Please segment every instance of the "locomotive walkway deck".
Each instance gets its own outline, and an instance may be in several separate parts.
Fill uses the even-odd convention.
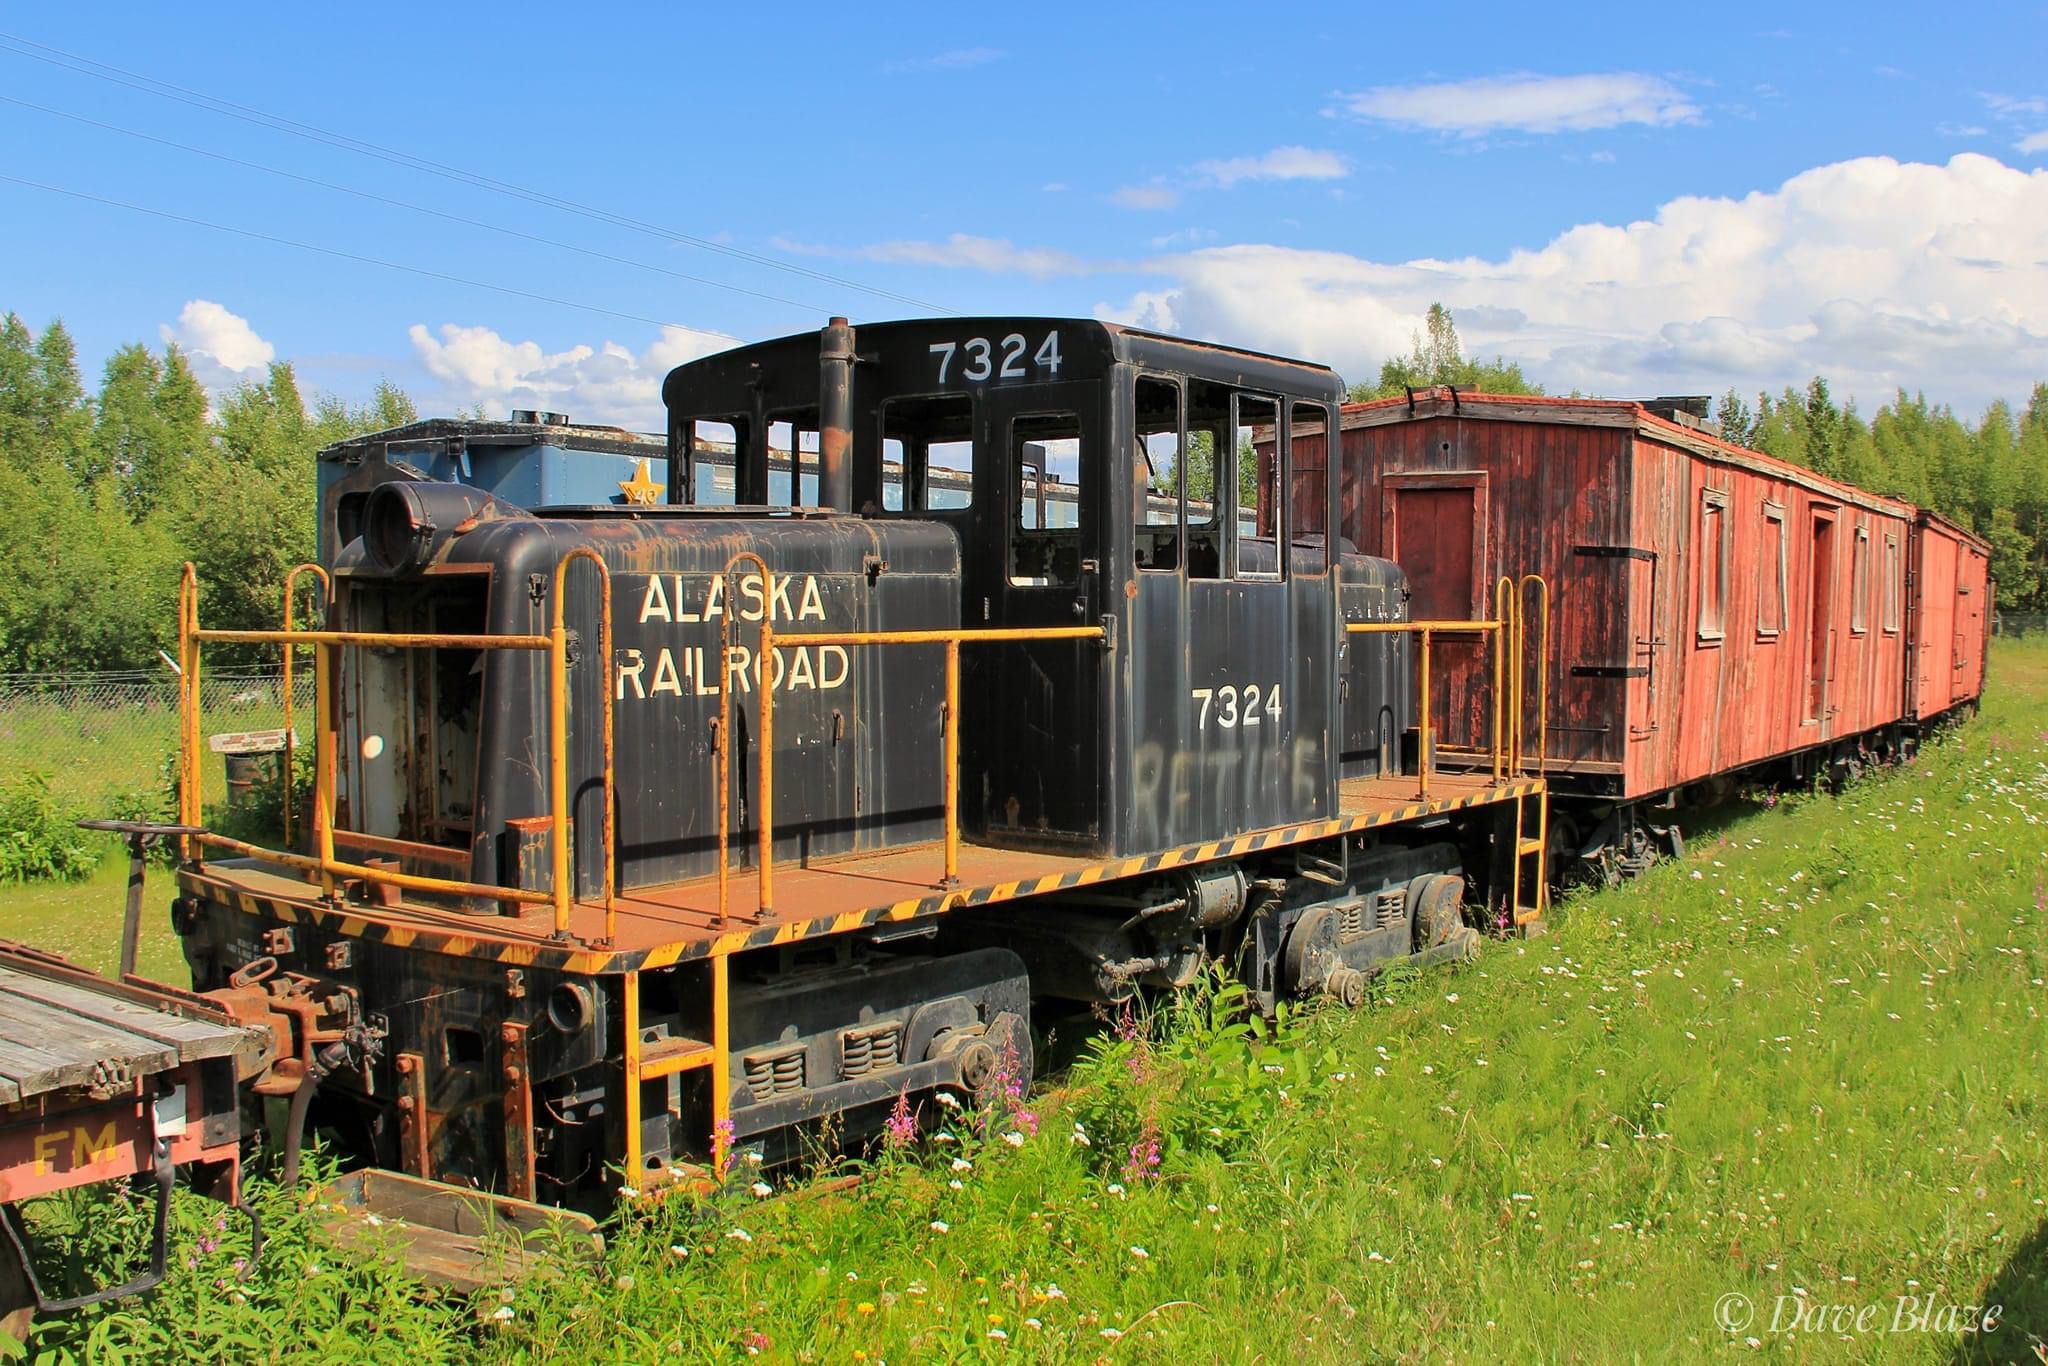
[[[1432,773],[1428,799],[1419,798],[1414,775],[1343,781],[1338,816],[1130,858],[1109,860],[961,843],[958,886],[938,886],[943,860],[938,842],[775,869],[775,906],[765,918],[758,911],[758,882],[751,869],[735,868],[729,878],[727,917],[721,923],[715,876],[616,896],[617,938],[603,943],[605,912],[601,899],[579,901],[573,909],[568,942],[554,937],[551,913],[540,907],[519,916],[470,915],[404,900],[394,906],[324,906],[303,878],[255,860],[223,861],[179,873],[184,889],[293,922],[329,924],[340,933],[456,955],[595,974],[653,968],[1081,886],[1424,818],[1462,808],[1533,797],[1543,789],[1539,779]]]

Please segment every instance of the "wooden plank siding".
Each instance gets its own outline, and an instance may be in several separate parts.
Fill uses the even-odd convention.
[[[1911,625],[1909,687],[1912,718],[1927,719],[1981,696],[1992,585],[1989,576],[1988,548],[1981,540],[1935,514],[1923,511],[1915,519],[1911,544]]]
[[[1549,655],[1540,662],[1533,618],[1528,632],[1531,669],[1544,669],[1550,690],[1549,773],[1570,786],[1632,800],[1908,719],[1908,640],[1920,650],[1916,706],[1944,710],[1982,686],[1982,617],[1988,598],[1981,541],[1911,507],[1733,445],[1625,401],[1452,395],[1442,391],[1345,407],[1340,480],[1342,533],[1361,550],[1399,560],[1417,583],[1415,615],[1433,614],[1465,545],[1445,527],[1443,491],[1471,488],[1475,535],[1474,614],[1490,615],[1495,580],[1541,573],[1551,586],[1553,619]],[[1436,714],[1446,745],[1483,741],[1484,653],[1476,645],[1445,651]],[[1929,587],[1927,572],[1971,582],[1971,591]],[[1534,737],[1533,673],[1526,727]],[[1946,603],[1949,616],[1920,624]]]

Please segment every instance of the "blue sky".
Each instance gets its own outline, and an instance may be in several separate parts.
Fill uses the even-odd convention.
[[[61,315],[93,368],[124,341],[180,338],[217,388],[286,357],[310,385],[356,399],[387,375],[432,409],[545,405],[587,420],[653,427],[665,368],[719,346],[814,327],[830,312],[871,319],[941,311],[1101,315],[1324,360],[1359,378],[1405,344],[1432,299],[1451,305],[1470,351],[1517,360],[1553,390],[1630,394],[1775,389],[1824,372],[1869,409],[1902,384],[1973,412],[2048,373],[2048,10],[1775,5],[1675,14],[1644,7],[1463,7],[1443,15],[1362,7],[648,7],[266,7],[261,10],[15,6],[1,12],[0,303],[37,326]],[[34,188],[19,180],[414,268],[411,273]],[[499,182],[588,212],[487,190],[421,161]]]

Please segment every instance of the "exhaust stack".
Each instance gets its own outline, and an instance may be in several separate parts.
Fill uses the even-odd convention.
[[[819,507],[843,513],[853,512],[850,463],[852,438],[852,385],[855,356],[855,334],[845,317],[833,317],[820,333],[819,466]]]

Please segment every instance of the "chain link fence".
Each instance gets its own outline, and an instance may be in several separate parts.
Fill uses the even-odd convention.
[[[31,771],[48,774],[52,793],[67,806],[90,815],[139,808],[169,790],[178,737],[178,687],[176,677],[167,670],[114,673],[54,674],[0,674],[0,785]],[[285,725],[281,675],[275,671],[222,669],[201,672],[203,734],[280,729]],[[310,670],[295,677],[294,720],[299,737],[310,736],[313,717],[313,679]],[[226,794],[225,762],[209,752],[201,763],[206,801],[220,801]]]
[[[1993,631],[1996,636],[2011,638],[2039,638],[2048,637],[2048,613],[2015,613],[2001,612],[1994,616]]]

